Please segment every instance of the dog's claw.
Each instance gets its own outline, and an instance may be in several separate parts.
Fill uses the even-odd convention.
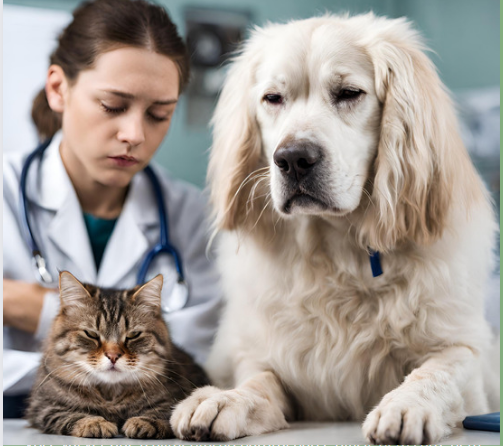
[[[192,438],[196,441],[206,441],[210,439],[210,430],[205,426],[196,426],[192,427]]]

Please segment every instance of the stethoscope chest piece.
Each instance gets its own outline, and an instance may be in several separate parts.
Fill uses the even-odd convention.
[[[161,301],[161,305],[163,312],[168,313],[180,310],[185,307],[188,301],[189,295],[189,291],[187,283],[184,281],[176,281],[170,293],[166,296],[163,295]]]
[[[38,276],[38,280],[45,285],[49,285],[53,283],[53,278],[49,272],[44,258],[43,258],[39,252],[34,252],[32,259],[33,266]]]

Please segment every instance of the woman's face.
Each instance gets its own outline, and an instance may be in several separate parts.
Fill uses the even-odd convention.
[[[124,47],[104,53],[97,58],[93,68],[80,72],[75,83],[66,85],[62,90],[63,118],[62,122],[63,138],[60,148],[63,161],[72,181],[77,174],[80,181],[93,182],[112,187],[126,187],[134,175],[148,164],[169,129],[172,116],[178,99],[179,77],[176,65],[166,56],[143,49],[131,47]]]

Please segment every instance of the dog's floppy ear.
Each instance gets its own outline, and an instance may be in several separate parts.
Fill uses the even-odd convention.
[[[417,34],[404,19],[382,20],[382,28],[375,33],[367,45],[375,70],[376,93],[383,106],[380,138],[373,171],[371,199],[372,203],[362,224],[362,231],[369,246],[380,251],[392,249],[396,244],[405,240],[412,240],[419,244],[429,244],[441,236],[446,225],[455,186],[460,176],[465,175],[465,181],[477,181],[471,168],[468,155],[459,136],[454,110],[449,97],[436,72],[434,65],[424,53],[424,48]],[[480,190],[480,185],[474,185],[474,190]]]
[[[216,228],[229,230],[237,228],[246,217],[246,201],[253,181],[245,181],[250,174],[258,167],[262,145],[258,127],[255,116],[255,104],[252,96],[255,68],[257,64],[257,55],[252,46],[253,41],[249,41],[239,56],[234,59],[230,68],[213,117],[213,142],[210,157],[208,173],[208,180],[211,192],[211,199],[213,206]]]

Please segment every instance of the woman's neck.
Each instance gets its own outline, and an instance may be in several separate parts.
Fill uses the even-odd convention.
[[[106,219],[113,219],[119,216],[123,207],[127,193],[128,187],[118,188],[108,187],[95,182],[87,185],[85,181],[79,182],[71,178],[73,184],[83,212],[91,214],[96,217]]]
[[[83,212],[91,214],[96,217],[106,219],[113,219],[118,217],[122,210],[126,197],[129,186],[110,186],[99,183],[91,177],[83,166],[79,164],[78,160],[70,155],[60,146],[61,159],[75,190]]]

